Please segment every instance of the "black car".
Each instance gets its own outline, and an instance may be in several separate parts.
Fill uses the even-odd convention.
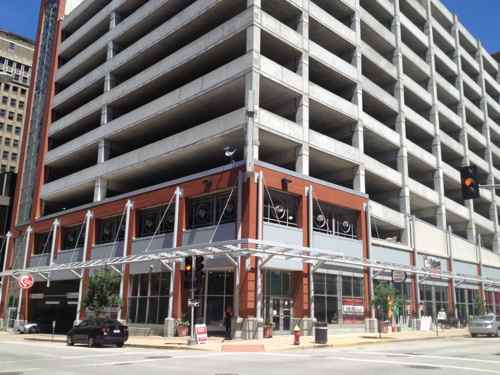
[[[67,334],[67,345],[81,344],[85,344],[89,347],[105,345],[115,345],[121,348],[128,339],[128,327],[115,320],[109,319],[90,319],[82,321],[79,325],[72,328]]]

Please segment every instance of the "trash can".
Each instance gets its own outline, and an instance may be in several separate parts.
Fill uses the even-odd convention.
[[[318,344],[327,344],[328,340],[328,327],[327,323],[323,322],[319,322],[321,323],[316,323],[315,328],[315,343]]]

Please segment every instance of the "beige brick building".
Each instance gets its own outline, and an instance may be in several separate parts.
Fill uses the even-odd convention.
[[[34,48],[32,41],[18,35],[0,29],[0,72],[7,72],[11,77],[9,82],[0,83],[0,172],[8,171],[13,172],[17,172],[20,150],[20,146],[27,104],[29,86],[31,74],[31,70]]]

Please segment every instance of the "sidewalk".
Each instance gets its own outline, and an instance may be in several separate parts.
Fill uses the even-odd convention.
[[[273,352],[302,349],[333,347],[337,348],[341,347],[411,341],[447,338],[454,337],[465,337],[468,333],[467,329],[449,329],[440,331],[437,338],[435,332],[408,331],[391,334],[383,334],[382,339],[378,339],[378,334],[360,333],[355,333],[329,336],[328,344],[324,345],[315,344],[313,336],[302,336],[300,346],[293,346],[293,335],[277,336],[270,339],[252,340],[225,340],[217,337],[209,338],[208,343],[204,345],[188,345],[188,339],[183,337],[167,338],[156,336],[149,336],[145,337],[131,336],[125,346],[132,347],[183,350],[196,350],[222,352]],[[7,337],[23,340],[65,342],[66,338],[63,334],[53,336],[44,334],[30,335],[15,335],[11,334]],[[6,338],[6,334],[1,337]]]

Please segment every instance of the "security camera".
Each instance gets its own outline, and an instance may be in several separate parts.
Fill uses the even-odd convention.
[[[230,158],[232,162],[233,160],[233,158],[237,150],[234,146],[225,146],[224,149],[224,153],[225,157]]]

